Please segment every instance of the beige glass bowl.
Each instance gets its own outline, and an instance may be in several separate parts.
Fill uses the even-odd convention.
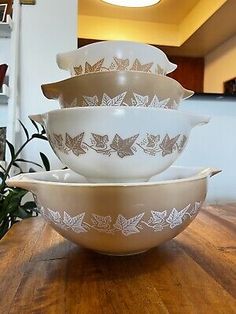
[[[179,156],[184,149],[188,140],[191,129],[198,124],[205,124],[209,122],[209,117],[190,114],[175,110],[140,107],[83,107],[81,108],[73,108],[54,110],[40,115],[30,116],[30,118],[40,123],[45,127],[49,141],[55,153],[64,164],[74,171],[88,178],[89,182],[124,182],[147,181],[150,177],[167,169]]]
[[[62,108],[89,106],[138,106],[177,109],[181,100],[186,99],[193,95],[193,92],[184,88],[175,80],[169,77],[145,73],[137,72],[134,73],[122,71],[120,72],[107,72],[84,75],[52,83],[42,85],[41,88],[46,98],[58,100]]]
[[[24,188],[34,193],[37,205],[42,215],[56,231],[66,238],[82,246],[105,254],[120,255],[128,255],[143,252],[173,238],[181,232],[191,223],[198,213],[207,193],[207,178],[220,171],[207,168],[171,167],[160,175],[152,178],[150,182],[131,184],[90,184],[86,182],[85,178],[68,170],[58,170],[45,172],[22,174],[7,180],[8,186]]]
[[[146,44],[129,41],[102,41],[97,43],[93,43],[72,51],[57,54],[57,63],[60,68],[69,71],[71,76],[103,71],[120,71],[124,70],[129,71],[141,71],[164,75],[175,70],[177,66],[169,61],[165,53],[158,48]]]

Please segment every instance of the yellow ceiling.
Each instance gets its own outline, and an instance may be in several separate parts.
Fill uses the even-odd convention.
[[[204,56],[208,53],[213,50],[232,37],[236,35],[236,0],[229,0],[210,18],[187,40],[179,47],[165,47],[160,46],[168,55],[191,56],[195,57],[200,56]]]
[[[110,18],[131,20],[152,22],[156,23],[179,24],[183,19],[193,8],[197,4],[198,0],[163,0],[156,5],[143,8],[128,8],[115,6],[104,2],[100,0],[79,0],[79,14],[84,15],[97,16]]]
[[[100,0],[79,0],[79,4],[78,9],[79,13],[78,22],[78,38],[101,40],[129,40],[148,43],[160,46],[180,47],[193,38],[194,34],[198,32],[204,24],[208,21],[227,3],[235,4],[236,0],[162,0],[156,5],[144,8],[127,8],[115,6],[105,3]],[[215,33],[219,31],[214,29]],[[220,24],[219,28],[223,27]]]

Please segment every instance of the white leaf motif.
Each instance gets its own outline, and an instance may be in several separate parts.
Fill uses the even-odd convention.
[[[175,100],[174,100],[172,105],[170,106],[171,105],[168,106],[170,110],[171,109],[177,109],[179,105]]]
[[[195,208],[196,213],[200,208],[202,203],[200,202],[195,202],[194,206]]]
[[[168,106],[167,105],[170,99],[170,98],[165,99],[161,100],[159,100],[159,99],[155,94],[154,96],[149,106],[149,107],[164,108],[168,108]]]
[[[111,216],[101,216],[96,214],[92,214],[92,215],[94,219],[91,219],[94,225],[95,225],[100,228],[109,228],[110,226],[111,220],[112,222]]]
[[[149,97],[148,96],[144,96],[134,93],[133,94],[135,99],[132,98],[131,101],[132,105],[134,105],[138,107],[141,106],[146,106],[146,105],[148,102]]]
[[[38,209],[41,215],[46,216],[46,214],[45,210],[43,206],[39,206]]]
[[[162,75],[165,75],[165,70],[163,69],[157,64],[156,71],[155,70],[156,74]]]
[[[190,212],[190,216],[193,216],[198,213],[199,210],[201,206],[201,202],[195,202],[194,206],[193,207]]]
[[[73,99],[73,100],[69,105],[69,107],[77,107],[78,100],[77,97]]]
[[[172,210],[170,214],[166,220],[170,225],[171,230],[172,229],[181,224],[182,224],[183,220],[182,222],[183,217],[191,205],[190,203],[189,205],[180,211],[178,212],[174,207]]]
[[[156,225],[155,224],[153,228],[155,232],[160,231],[162,231],[164,229],[163,225],[157,224]]]
[[[97,106],[98,102],[98,98],[96,95],[92,97],[90,96],[83,96],[84,102],[85,105],[90,106]]]
[[[155,210],[151,210],[151,217],[146,221],[142,219],[145,214],[144,212],[133,217],[127,218],[120,214],[113,220],[113,216],[103,216],[96,214],[87,214],[88,217],[93,224],[89,224],[89,222],[84,221],[85,215],[85,211],[75,216],[71,216],[67,211],[63,211],[63,218],[59,211],[54,211],[48,208],[41,207],[38,202],[38,207],[46,220],[50,220],[56,226],[66,230],[70,229],[77,233],[87,232],[92,229],[97,231],[106,233],[111,235],[120,230],[120,235],[127,236],[137,233],[143,232],[146,228],[150,228],[152,231],[157,232],[168,229],[173,229],[177,226],[181,225],[187,218],[192,219],[195,217],[203,203],[201,200],[188,205],[184,208],[179,210],[175,208],[171,208],[168,210],[161,211]]]
[[[47,215],[49,219],[57,223],[61,224],[61,216],[59,212],[58,211],[54,211],[48,208],[48,215]]]
[[[127,219],[123,216],[122,215],[118,215],[117,219],[114,225],[113,226],[117,229],[121,231],[125,236],[127,236],[131,234],[140,232],[138,228],[137,227],[138,224],[142,218],[144,214],[145,213],[142,213],[138,215],[129,219]]]
[[[125,96],[127,92],[123,92],[123,93],[118,95],[113,98],[109,97],[105,92],[103,95],[101,106],[121,106]]]
[[[167,211],[166,210],[161,212],[159,211],[151,210],[152,217],[150,219],[150,223],[157,224],[163,222],[163,221],[167,214]]]
[[[72,217],[67,213],[64,210],[64,216],[63,223],[69,228],[70,228],[77,233],[86,232],[88,231],[82,225],[85,214],[85,212],[73,217]]]

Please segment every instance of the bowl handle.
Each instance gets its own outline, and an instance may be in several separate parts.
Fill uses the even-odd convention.
[[[34,190],[33,189],[33,187],[36,187],[35,183],[37,182],[31,179],[32,178],[26,177],[28,176],[24,174],[20,174],[6,180],[6,184],[10,187],[17,187],[30,191]]]
[[[210,168],[209,171],[209,176],[211,177],[223,171],[220,169],[214,168]]]
[[[67,52],[63,53],[60,53],[56,55],[56,62],[59,68],[63,70],[67,70],[69,69],[68,58],[73,52]]]
[[[169,62],[166,73],[168,74],[169,73],[173,72],[177,67],[177,65],[169,61]]]
[[[59,95],[59,90],[57,86],[57,83],[48,83],[50,84],[45,84],[41,85],[41,89],[43,93],[44,96],[49,99],[58,99]]]
[[[43,127],[44,125],[43,115],[39,114],[35,115],[29,115],[28,117],[32,120],[42,125]]]
[[[184,89],[183,99],[186,99],[192,96],[194,93],[192,90]]]
[[[203,170],[202,170],[200,174],[201,174],[211,177],[223,171],[221,169],[213,168],[207,168]]]
[[[210,120],[210,116],[202,115],[190,115],[189,117],[191,126],[194,127],[194,126],[207,124]]]

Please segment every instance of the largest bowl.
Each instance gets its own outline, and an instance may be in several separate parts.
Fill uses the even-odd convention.
[[[138,71],[164,75],[175,70],[177,66],[169,61],[167,57],[163,51],[150,45],[128,41],[101,41],[103,42],[94,43],[72,51],[57,54],[57,63],[60,68],[69,71],[72,76],[79,75],[87,73],[105,71],[121,71],[125,70],[130,71]]]
[[[143,181],[147,180],[152,176],[163,171],[171,165],[177,158],[183,150],[187,142],[191,130],[195,125],[207,123],[210,117],[193,115],[174,110],[139,107],[82,107],[56,110],[45,113],[41,115],[31,116],[31,118],[43,124],[46,130],[49,141],[54,151],[64,164],[74,171],[83,175],[93,182],[126,182]]]
[[[152,182],[133,184],[87,184],[84,178],[68,170],[54,171],[20,175],[7,181],[7,185],[19,187],[32,191],[35,195],[35,199],[43,217],[48,221],[53,228],[66,238],[87,248],[107,254],[122,255],[140,253],[158,245],[174,237],[187,227],[196,216],[206,195],[207,189],[207,177],[217,172],[213,170],[197,168],[171,167],[159,177],[152,178]]]

